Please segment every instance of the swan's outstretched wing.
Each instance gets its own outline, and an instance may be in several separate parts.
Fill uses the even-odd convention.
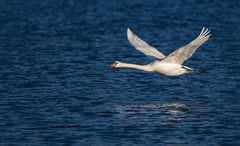
[[[148,56],[154,57],[158,59],[162,59],[165,58],[165,55],[164,55],[156,49],[145,42],[137,36],[128,28],[127,31],[127,36],[130,43],[138,50]]]
[[[172,53],[164,59],[163,58],[162,62],[170,63],[181,64],[193,55],[193,54],[199,47],[201,45],[205,42],[207,41],[210,36],[211,35],[209,30],[204,28],[203,28],[199,36],[194,40],[185,46],[178,49],[174,52]]]

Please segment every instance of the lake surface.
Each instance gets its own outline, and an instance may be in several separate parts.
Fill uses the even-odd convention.
[[[240,145],[240,37],[240,1],[236,0],[229,1],[219,0],[208,1],[204,0],[150,0],[119,0],[114,1],[102,0],[97,1],[89,0],[67,0],[45,0],[41,1],[29,0],[24,1],[12,0],[0,0],[0,129],[0,146],[17,145],[60,145],[115,146],[164,145],[168,146],[197,145],[212,145],[235,146]],[[203,45],[185,65],[198,69],[198,72],[175,77],[168,77],[158,74],[126,69],[109,70],[109,64],[116,60],[131,63],[146,64],[152,61],[133,48],[127,40],[126,33],[128,27],[144,40],[167,55],[176,49],[188,43],[198,35],[203,27],[208,27],[212,33],[211,38]]]

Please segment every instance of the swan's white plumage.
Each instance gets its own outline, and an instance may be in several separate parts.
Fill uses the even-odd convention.
[[[185,46],[182,47],[178,49],[162,60],[162,62],[169,63],[183,64],[184,60],[185,61],[192,56],[195,51],[205,42],[207,41],[211,34],[210,35],[210,31],[208,31],[208,29],[203,28],[199,36],[191,42]]]
[[[198,37],[191,42],[185,46],[178,49],[166,57],[160,52],[159,51],[148,44],[135,35],[130,29],[127,30],[127,34],[129,42],[138,50],[148,56],[154,57],[157,59],[155,62],[145,65],[140,65],[125,63],[117,61],[112,64],[111,67],[114,68],[130,68],[147,71],[148,72],[156,72],[169,76],[176,76],[184,74],[193,71],[193,69],[182,65],[184,61],[185,61],[192,56],[194,52],[198,49],[200,45],[207,41],[210,36],[211,35],[209,30],[204,28],[203,28],[201,32]],[[162,59],[164,60],[159,60]]]
[[[136,35],[128,28],[127,31],[127,36],[130,43],[131,44],[138,50],[144,54],[148,56],[155,57],[153,58],[161,59],[165,58],[165,55],[164,55],[156,49],[155,48],[151,46],[147,43],[141,39]]]

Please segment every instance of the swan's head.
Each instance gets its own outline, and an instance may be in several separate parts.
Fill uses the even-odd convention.
[[[113,62],[110,66],[110,68],[115,68],[119,67],[119,66],[121,62],[117,61]]]

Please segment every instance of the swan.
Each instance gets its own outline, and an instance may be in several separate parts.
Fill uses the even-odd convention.
[[[195,39],[188,44],[178,49],[169,55],[167,56],[160,52],[155,48],[151,46],[136,35],[128,28],[127,31],[127,37],[131,45],[135,47],[137,50],[141,52],[147,56],[155,58],[155,61],[149,64],[143,65],[134,64],[126,63],[118,61],[113,62],[110,66],[112,68],[129,68],[146,71],[147,72],[155,72],[168,76],[177,76],[194,71],[194,69],[183,65],[184,61],[185,61],[193,55],[193,54],[200,46],[201,45],[208,40],[211,35],[209,30],[208,29],[208,28],[203,27],[202,30],[196,39]]]

